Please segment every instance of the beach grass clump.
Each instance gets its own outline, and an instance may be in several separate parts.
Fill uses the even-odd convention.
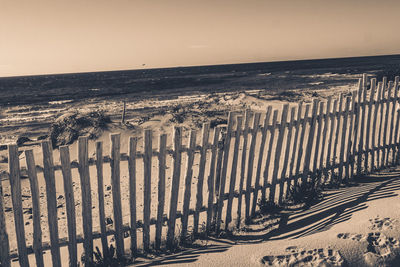
[[[132,261],[126,256],[119,258],[116,256],[115,249],[112,244],[111,244],[109,248],[108,249],[108,253],[101,254],[99,247],[96,246],[96,251],[93,252],[94,258],[93,264],[89,264],[89,266],[98,267],[125,266]],[[82,254],[82,260],[84,263],[84,254]]]
[[[80,113],[76,111],[65,114],[56,119],[54,123],[50,126],[50,134],[49,134],[53,147],[57,147],[63,145],[67,145],[73,143],[79,136],[88,135],[92,139],[97,138],[100,134],[102,130],[106,128],[107,124],[111,122],[110,117],[106,115],[104,111],[99,110],[85,113]]]
[[[303,203],[307,208],[313,204],[322,199],[323,195],[322,192],[323,186],[319,183],[319,179],[316,177],[312,177],[312,178],[297,184],[290,186],[287,201],[295,204],[299,204]]]
[[[267,214],[276,214],[280,213],[283,209],[283,207],[282,207],[274,202],[275,201],[270,201],[266,199],[262,198],[258,201],[257,206],[258,204],[260,214],[266,215]]]

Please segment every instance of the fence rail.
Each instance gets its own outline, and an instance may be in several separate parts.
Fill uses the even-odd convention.
[[[7,175],[10,184],[13,216],[17,245],[17,250],[10,247],[8,230],[13,227],[6,222],[3,191],[0,182],[0,264],[8,267],[12,258],[18,257],[21,266],[29,266],[28,254],[34,253],[36,266],[43,266],[43,251],[50,249],[53,266],[61,266],[60,247],[68,246],[70,266],[77,266],[77,243],[83,243],[85,263],[93,260],[93,240],[100,239],[103,253],[108,253],[108,236],[114,234],[117,256],[122,257],[125,253],[125,238],[130,235],[130,252],[136,256],[139,247],[148,251],[153,241],[155,249],[174,246],[178,242],[185,242],[190,227],[196,235],[203,224],[206,232],[228,229],[231,224],[238,226],[256,213],[259,198],[281,203],[288,193],[291,186],[316,178],[321,183],[334,181],[344,183],[358,175],[400,163],[399,125],[400,121],[399,100],[399,77],[389,82],[385,79],[377,84],[375,79],[363,75],[358,90],[345,95],[341,94],[338,99],[328,98],[327,102],[313,100],[312,105],[301,103],[296,108],[285,104],[281,112],[268,106],[265,114],[247,111],[243,114],[229,112],[227,126],[218,126],[211,130],[208,123],[203,124],[199,142],[195,130],[190,131],[189,138],[185,138],[182,127],[174,127],[172,134],[172,146],[167,146],[167,134],[159,135],[157,149],[153,144],[153,134],[151,130],[144,130],[143,151],[138,151],[138,139],[130,137],[127,152],[122,153],[120,134],[111,134],[110,139],[110,155],[103,155],[103,142],[95,142],[95,157],[89,157],[87,137],[79,137],[78,142],[78,161],[70,161],[70,149],[67,145],[59,148],[60,164],[54,164],[52,147],[49,141],[42,141],[43,165],[36,165],[32,149],[25,151],[26,167],[21,168],[17,145],[8,145],[9,171]],[[20,172],[26,172],[29,179],[33,220],[33,243],[27,246],[21,195]],[[62,176],[67,222],[67,237],[60,237],[58,222],[56,180],[57,175]],[[104,183],[106,177],[103,167],[109,164],[111,188],[113,228],[106,226]],[[47,202],[47,213],[41,209],[38,181],[39,172],[44,177]],[[45,213],[51,240],[43,242],[40,216]],[[123,209],[121,184],[128,184],[128,209]],[[74,169],[78,169],[80,196],[74,190]],[[81,215],[76,210],[76,196],[81,200]],[[93,216],[93,202],[97,203],[98,217]],[[99,230],[93,230],[93,221],[99,221]],[[142,243],[139,244],[138,228],[142,229]],[[152,215],[152,203],[156,203],[156,213]],[[77,225],[77,216],[82,218],[82,225]],[[124,222],[124,214],[129,216],[129,222]],[[89,170],[95,167],[95,173]],[[143,207],[138,206],[139,199]],[[138,189],[139,182],[143,187]],[[97,191],[93,186],[97,183]]]

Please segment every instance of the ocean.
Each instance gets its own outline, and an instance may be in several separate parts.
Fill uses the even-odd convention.
[[[145,98],[150,96],[171,97],[178,95],[192,94],[194,92],[206,92],[206,93],[243,90],[266,90],[317,89],[324,89],[356,82],[363,72],[374,76],[393,75],[400,72],[400,54],[391,56],[384,56],[307,60],[276,62],[187,67],[116,71],[29,76],[0,78],[0,106],[6,107],[31,104],[59,103],[79,101],[96,98],[104,99],[113,98]]]

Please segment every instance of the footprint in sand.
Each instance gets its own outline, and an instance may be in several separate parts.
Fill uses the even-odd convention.
[[[322,249],[324,248],[309,250],[302,250],[294,246],[286,248],[287,254],[275,256],[264,256],[261,261],[264,264],[268,266],[288,266],[292,267],[299,266],[305,266],[309,267],[314,266],[345,266],[344,260],[339,253],[340,252],[330,249]]]
[[[384,234],[380,232],[372,232],[366,235],[345,233],[340,233],[337,237],[341,239],[350,239],[356,241],[365,241],[368,243],[366,252],[364,254],[364,260],[367,266],[394,266],[395,263],[399,263],[400,259],[400,243],[397,239],[392,237],[388,237]]]
[[[377,217],[373,219],[369,219],[369,220],[371,224],[370,229],[375,230],[382,230],[393,229],[395,221],[396,222],[398,221],[390,218],[380,218],[378,215]]]

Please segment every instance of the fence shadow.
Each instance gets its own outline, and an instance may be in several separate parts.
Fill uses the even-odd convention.
[[[222,244],[203,245],[198,245],[185,248],[183,251],[174,254],[157,256],[156,258],[142,257],[137,258],[135,262],[131,266],[153,266],[157,265],[180,264],[189,264],[195,262],[201,254],[216,253],[223,252],[229,249],[233,245],[226,242],[221,242]]]
[[[310,235],[327,230],[339,223],[350,220],[353,214],[358,211],[368,208],[368,202],[379,199],[393,197],[399,194],[395,192],[400,190],[400,172],[394,172],[382,174],[365,176],[357,180],[355,185],[343,188],[333,191],[327,191],[323,200],[306,210],[281,214],[273,229],[267,232],[268,226],[242,234],[233,235],[229,238],[239,243],[259,243],[268,240],[272,240],[295,239]]]

